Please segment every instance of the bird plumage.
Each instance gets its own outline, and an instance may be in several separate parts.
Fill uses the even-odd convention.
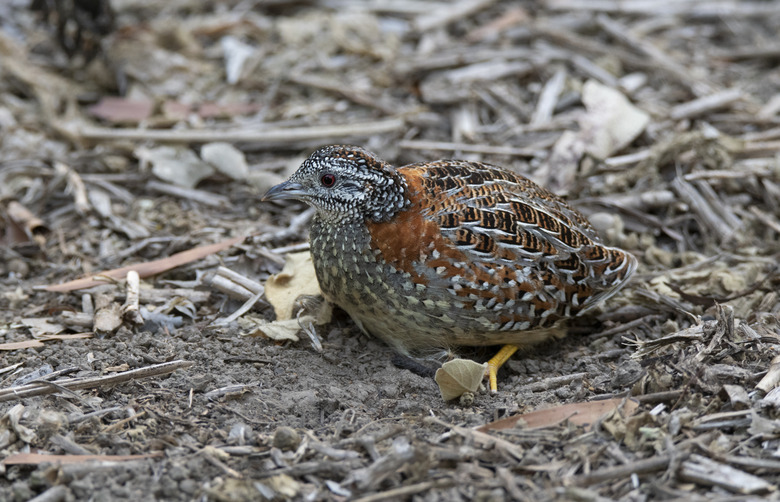
[[[403,353],[461,345],[531,344],[546,338],[545,332],[560,320],[579,315],[615,293],[636,269],[636,260],[630,253],[602,244],[588,221],[560,198],[526,178],[488,164],[453,160],[426,162],[395,168],[362,148],[349,146],[328,146],[315,151],[288,181],[273,188],[265,198],[298,198],[316,208],[310,234],[313,261],[323,294],[350,314],[363,330],[381,338]]]

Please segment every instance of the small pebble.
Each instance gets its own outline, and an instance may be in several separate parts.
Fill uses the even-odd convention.
[[[25,260],[19,259],[13,259],[8,260],[7,265],[9,272],[14,274],[20,278],[24,278],[28,276],[29,272],[29,266]]]
[[[471,407],[474,403],[475,397],[473,392],[466,391],[461,395],[459,399],[459,403],[461,407]]]
[[[301,444],[301,438],[297,431],[289,427],[283,426],[277,428],[273,435],[272,444],[275,447],[285,451],[295,450]]]
[[[185,479],[179,482],[179,489],[183,492],[189,495],[195,494],[198,489],[198,483],[191,479]]]

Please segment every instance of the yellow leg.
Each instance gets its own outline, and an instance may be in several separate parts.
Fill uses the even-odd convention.
[[[518,350],[518,346],[507,344],[501,348],[499,352],[492,358],[488,362],[488,372],[490,391],[493,394],[497,393],[497,372],[500,367]]]

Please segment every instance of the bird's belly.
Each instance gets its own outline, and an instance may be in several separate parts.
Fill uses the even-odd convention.
[[[538,327],[528,314],[528,306],[515,301],[504,308],[486,308],[473,301],[468,307],[445,286],[431,283],[425,284],[425,278],[416,278],[386,262],[375,252],[352,245],[360,242],[341,238],[337,242],[322,235],[312,235],[313,261],[322,292],[327,299],[343,308],[364,331],[382,339],[401,353],[419,353],[431,350],[463,345],[475,346],[508,344],[529,345],[550,338],[549,329],[533,329]],[[507,317],[518,321],[508,324]]]
[[[429,308],[421,308],[422,302],[409,288],[403,275],[388,265],[375,262],[367,263],[338,264],[315,259],[314,263],[321,289],[325,297],[345,310],[364,331],[380,338],[400,352],[405,353],[425,348],[441,347],[456,344],[455,340],[463,331],[457,326],[457,318],[446,304]]]

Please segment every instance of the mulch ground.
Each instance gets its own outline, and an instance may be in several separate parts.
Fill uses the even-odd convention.
[[[780,477],[780,347],[778,258],[780,254],[780,45],[780,10],[773,2],[712,0],[594,2],[586,0],[519,2],[493,0],[365,2],[347,0],[290,2],[177,2],[47,0],[0,3],[0,444],[0,499],[5,500],[481,500],[777,500]],[[391,350],[363,333],[338,309],[325,323],[321,302],[309,296],[295,302],[291,323],[282,328],[264,287],[269,276],[282,271],[288,254],[307,250],[307,224],[313,213],[302,204],[261,202],[263,192],[289,175],[314,148],[331,142],[363,145],[396,165],[441,158],[479,159],[518,172],[558,192],[590,218],[606,242],[634,253],[641,264],[632,282],[598,310],[568,326],[568,337],[516,355],[499,374],[499,394],[479,392],[445,403],[433,378],[397,364]],[[457,354],[483,362],[492,351],[464,350]]]

